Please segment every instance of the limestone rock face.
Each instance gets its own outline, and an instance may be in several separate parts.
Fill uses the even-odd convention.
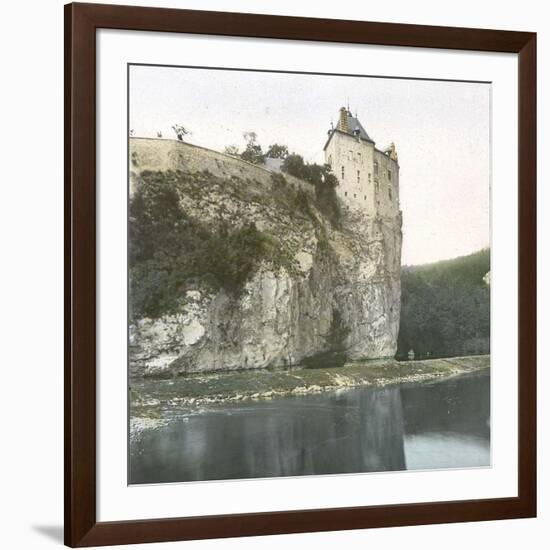
[[[131,376],[174,375],[191,372],[299,365],[327,353],[338,353],[351,360],[394,356],[396,351],[400,311],[401,231],[401,215],[390,218],[367,217],[344,210],[339,229],[334,228],[318,209],[311,206],[309,216],[290,215],[275,199],[273,175],[266,170],[222,154],[167,140],[132,139],[130,145],[131,193],[139,187],[142,170],[198,170],[202,166],[219,179],[241,178],[240,185],[247,185],[246,194],[231,193],[222,185],[205,186],[200,193],[181,194],[181,205],[188,214],[200,218],[203,223],[214,222],[222,216],[233,225],[254,222],[258,229],[275,236],[291,260],[283,266],[263,260],[238,293],[212,289],[195,281],[194,287],[182,291],[178,312],[155,319],[134,319],[130,326],[129,359]],[[312,195],[312,186],[285,175],[286,185]]]

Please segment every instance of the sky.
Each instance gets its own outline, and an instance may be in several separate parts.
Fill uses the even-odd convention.
[[[396,145],[400,167],[400,206],[403,213],[403,241],[402,264],[416,265],[469,254],[490,245],[490,83],[409,80],[396,78],[357,77],[150,66],[131,66],[129,85],[129,126],[136,136],[156,137],[158,130],[165,137],[176,137],[170,127],[177,122],[192,132],[185,141],[220,151],[232,144],[244,147],[243,132],[255,131],[264,150],[274,142],[285,144],[309,162],[324,163],[323,148],[331,122],[337,123],[339,107],[349,105],[380,150],[393,141]]]

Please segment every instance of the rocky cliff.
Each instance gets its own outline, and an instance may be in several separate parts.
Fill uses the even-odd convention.
[[[311,185],[288,175],[274,174],[262,168],[220,153],[176,141],[134,138],[130,141],[130,334],[129,359],[131,376],[172,375],[189,372],[313,364],[324,360],[390,357],[395,354],[400,311],[401,218],[355,216],[344,209],[337,221]]]

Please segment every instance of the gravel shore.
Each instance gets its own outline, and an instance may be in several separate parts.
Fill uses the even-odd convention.
[[[349,363],[342,367],[330,368],[297,368],[285,370],[234,371],[227,373],[213,373],[202,375],[193,375],[166,380],[142,379],[132,380],[130,384],[130,410],[132,420],[161,418],[163,410],[195,407],[212,403],[235,402],[252,399],[270,399],[281,396],[310,394],[362,386],[373,386],[378,387],[393,384],[422,382],[462,374],[490,367],[490,355],[399,362],[392,359]]]

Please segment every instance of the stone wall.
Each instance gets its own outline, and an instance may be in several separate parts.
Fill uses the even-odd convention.
[[[129,159],[130,193],[133,193],[139,173],[148,170],[158,171],[179,170],[183,169],[189,172],[207,171],[218,176],[228,178],[235,177],[252,179],[266,189],[270,187],[271,183],[272,171],[260,165],[256,165],[235,157],[209,149],[172,139],[150,138],[137,138],[130,138]],[[309,187],[296,178],[286,175],[287,179],[296,185],[300,185],[307,189]]]

